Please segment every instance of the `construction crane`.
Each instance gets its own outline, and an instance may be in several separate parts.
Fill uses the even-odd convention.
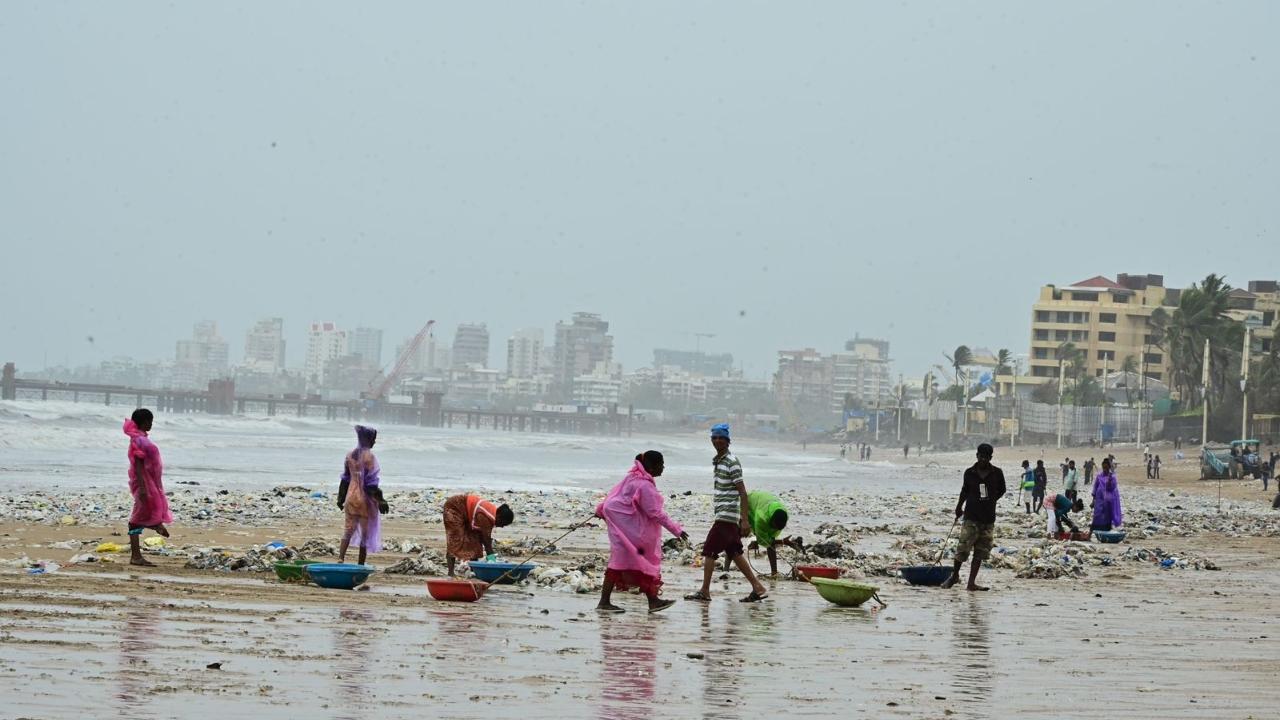
[[[369,388],[365,394],[365,398],[380,401],[385,401],[388,394],[404,373],[411,359],[420,349],[424,340],[430,333],[436,321],[430,319],[407,345],[397,359],[390,373],[381,372],[369,381]]]

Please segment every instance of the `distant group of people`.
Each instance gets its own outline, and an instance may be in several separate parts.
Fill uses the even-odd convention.
[[[1026,514],[1039,513],[1042,507],[1047,513],[1055,514],[1056,525],[1068,527],[1074,532],[1079,529],[1069,517],[1070,512],[1083,512],[1084,504],[1079,495],[1079,472],[1075,460],[1066,457],[1060,465],[1062,479],[1062,492],[1047,500],[1047,472],[1043,460],[1037,460],[1034,466],[1027,460],[1022,460],[1022,475],[1020,483],[1019,502],[1024,505]],[[1093,457],[1084,462],[1084,486],[1093,485],[1093,503],[1094,515],[1091,527],[1096,530],[1109,530],[1120,523],[1121,518],[1119,493],[1115,474],[1114,455],[1103,459],[1100,472],[1094,485],[1094,470],[1096,466]]]
[[[1151,453],[1148,448],[1147,452],[1144,452],[1144,456],[1143,463],[1146,469],[1146,475],[1147,479],[1160,479],[1160,474],[1162,463],[1160,455]]]
[[[864,443],[859,443],[857,449],[859,460],[870,460],[872,448],[870,444]],[[850,445],[842,443],[840,449],[840,455],[842,459],[846,458],[852,449]],[[904,457],[909,449],[909,445],[904,448]]]

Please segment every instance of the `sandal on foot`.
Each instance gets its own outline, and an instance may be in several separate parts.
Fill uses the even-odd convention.
[[[756,603],[768,598],[767,594],[762,595],[753,590],[749,595],[739,600],[739,602],[746,603]]]
[[[626,612],[624,608],[615,606],[609,607],[603,607],[597,606],[595,609],[597,613],[606,614],[620,614]]]
[[[684,596],[684,600],[702,602],[706,603],[711,601],[711,597],[706,593],[702,591],[696,591],[698,592],[691,593]]]
[[[677,602],[673,599],[667,599],[669,600],[664,600],[648,609],[649,614],[658,613],[671,607]]]

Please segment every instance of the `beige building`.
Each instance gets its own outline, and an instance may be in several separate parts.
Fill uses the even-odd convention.
[[[1269,353],[1272,348],[1278,324],[1280,324],[1280,284],[1275,281],[1250,281],[1247,289],[1236,289],[1231,292],[1228,299],[1228,315],[1237,321],[1245,323],[1252,328],[1255,350]]]
[[[1133,357],[1150,378],[1164,380],[1167,373],[1165,353],[1155,342],[1156,334],[1148,323],[1155,308],[1175,305],[1180,291],[1164,288],[1161,275],[1120,275],[1114,281],[1100,275],[1066,287],[1044,286],[1032,310],[1030,375],[1039,378],[1056,378],[1058,374],[1057,349],[1068,341],[1085,352],[1087,371],[1096,377],[1102,375],[1104,362],[1111,371],[1118,370],[1127,357]]]

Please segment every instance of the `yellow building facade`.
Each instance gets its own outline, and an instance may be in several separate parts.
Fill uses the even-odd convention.
[[[1154,379],[1165,380],[1167,373],[1165,353],[1156,343],[1157,333],[1150,325],[1151,314],[1162,305],[1171,311],[1180,291],[1164,288],[1162,275],[1120,275],[1114,280],[1099,275],[1065,287],[1050,285],[1042,286],[1039,299],[1033,304],[1029,360],[1031,376],[1039,378],[1057,378],[1059,370],[1058,349],[1068,342],[1084,352],[1087,371],[1096,378],[1101,376],[1105,365],[1109,371],[1119,370],[1126,358],[1133,357],[1138,368]]]

